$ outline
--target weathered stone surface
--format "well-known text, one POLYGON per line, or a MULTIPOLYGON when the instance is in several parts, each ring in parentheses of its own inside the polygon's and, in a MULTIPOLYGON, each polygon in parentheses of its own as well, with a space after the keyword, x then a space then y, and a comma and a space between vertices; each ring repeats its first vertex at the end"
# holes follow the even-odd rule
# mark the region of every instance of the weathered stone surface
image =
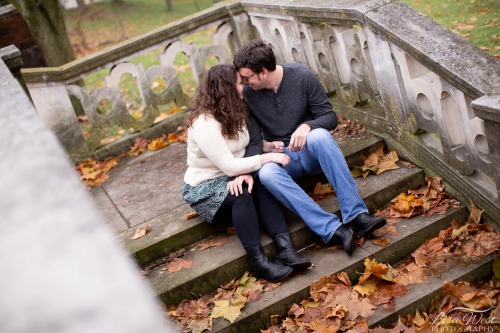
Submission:
POLYGON ((474 98, 489 94, 500 93, 500 64, 498 60, 473 45, 458 35, 448 30, 427 17, 400 2, 392 2, 365 14, 365 19, 367 26, 390 41, 398 46, 407 53, 411 55, 425 66, 437 73, 447 73, 446 79, 458 88, 474 98))
POLYGON ((182 144, 173 144, 172 146, 157 152, 149 151, 138 157, 120 161, 123 165, 119 168, 111 170, 109 179, 102 186, 108 195, 115 204, 117 209, 131 227, 152 219, 168 211, 185 204, 181 196, 181 191, 184 172, 186 168, 186 146, 182 144))
POLYGON ((140 278, 135 266, 119 245, 79 181, 75 171, 53 133, 47 130, 35 114, 33 106, 4 64, 0 61, 0 168, 0 257, 1 273, 0 294, 0 330, 4 333, 27 333, 84 332, 121 333, 166 332, 175 330, 173 323, 166 323, 155 302, 152 293, 140 278))

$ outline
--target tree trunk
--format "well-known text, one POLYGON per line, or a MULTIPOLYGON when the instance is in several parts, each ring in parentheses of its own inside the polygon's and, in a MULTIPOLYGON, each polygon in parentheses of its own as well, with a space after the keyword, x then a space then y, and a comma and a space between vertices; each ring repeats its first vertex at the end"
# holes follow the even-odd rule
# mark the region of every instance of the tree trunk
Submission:
POLYGON ((173 0, 165 0, 167 8, 167 11, 171 12, 172 10, 173 12, 173 0))
POLYGON ((76 0, 77 2, 80 14, 84 14, 87 10, 86 3, 85 5, 85 0, 76 0))
POLYGON ((66 30, 62 9, 58 0, 7 0, 16 7, 17 11, 21 14, 27 23, 33 36, 45 57, 46 62, 48 67, 55 67, 63 65, 75 59, 73 52, 66 30))

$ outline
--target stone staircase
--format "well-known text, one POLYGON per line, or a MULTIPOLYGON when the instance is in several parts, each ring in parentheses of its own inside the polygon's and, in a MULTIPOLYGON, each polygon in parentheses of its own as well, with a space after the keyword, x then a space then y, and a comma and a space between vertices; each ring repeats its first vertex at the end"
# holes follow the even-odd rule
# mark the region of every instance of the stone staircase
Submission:
MULTIPOLYGON (((229 236, 225 244, 200 251, 191 251, 197 243, 220 234, 228 235, 223 226, 213 226, 196 217, 188 220, 181 219, 191 209, 186 205, 181 205, 158 217, 144 222, 157 232, 134 241, 130 240, 134 232, 133 228, 122 232, 119 237, 142 268, 156 267, 148 270, 147 279, 160 299, 167 305, 178 305, 183 299, 192 299, 214 291, 223 284, 241 277, 250 268, 243 248, 236 235, 229 236), (184 249, 183 259, 192 261, 191 268, 167 274, 161 264, 170 253, 184 249)), ((365 257, 375 258, 379 262, 394 265, 402 260, 428 239, 436 236, 439 231, 448 227, 453 219, 465 221, 468 215, 466 208, 463 204, 460 208, 451 208, 443 215, 436 214, 432 217, 420 216, 400 221, 397 225, 398 234, 385 236, 390 238, 390 243, 384 247, 375 245, 368 241, 356 249, 351 257, 341 250, 334 250, 317 246, 318 239, 304 224, 300 219, 290 212, 285 213, 295 247, 313 262, 313 268, 289 278, 278 288, 262 294, 260 299, 246 304, 241 314, 234 323, 219 318, 213 321, 213 332, 258 332, 266 327, 270 316, 278 314, 285 315, 289 306, 308 297, 310 284, 324 276, 345 271, 354 282, 364 270, 365 257)), ((457 281, 461 280, 474 281, 491 278, 492 257, 483 262, 455 268, 438 277, 431 277, 424 289, 421 285, 411 285, 409 291, 404 297, 396 298, 396 310, 390 312, 377 310, 367 323, 372 327, 381 326, 386 327, 397 320, 397 314, 414 314, 416 309, 426 311, 432 298, 440 291, 443 279, 457 281)), ((359 193, 371 212, 383 207, 392 199, 402 192, 419 187, 425 183, 424 171, 417 167, 409 167, 399 164, 399 169, 385 172, 377 176, 371 175, 366 178, 355 178, 359 193)), ((368 135, 361 138, 342 140, 339 144, 349 165, 361 165, 364 157, 384 143, 381 139, 368 135)), ((338 214, 340 210, 336 198, 332 196, 318 203, 326 210, 338 214)), ((266 252, 272 257, 274 253, 274 247, 270 238, 263 234, 262 243, 266 252)), ((301 185, 308 187, 319 179, 308 179, 301 185)), ((184 144, 164 149, 186 149, 184 144)))

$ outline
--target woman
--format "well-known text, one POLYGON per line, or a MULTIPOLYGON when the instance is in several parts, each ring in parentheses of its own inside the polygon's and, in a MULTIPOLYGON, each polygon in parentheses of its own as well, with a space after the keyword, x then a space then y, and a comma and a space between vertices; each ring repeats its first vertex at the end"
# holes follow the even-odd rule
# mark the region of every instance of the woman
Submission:
MULTIPOLYGON (((243 85, 240 77, 232 65, 216 65, 209 70, 200 88, 191 111, 184 124, 188 130, 187 153, 187 161, 188 167, 184 177, 183 198, 205 221, 212 222, 215 217, 229 211, 238 236, 250 260, 252 270, 260 277, 272 282, 280 281, 289 275, 293 270, 304 270, 312 264, 308 259, 297 254, 293 248, 288 228, 282 211, 278 203, 262 185, 258 179, 254 179, 251 173, 258 170, 264 164, 274 162, 284 166, 290 162, 289 157, 282 153, 269 153, 243 158, 250 136, 247 129, 247 110, 242 98, 243 85), (265 255, 260 240, 259 219, 277 245, 277 257, 272 263, 265 255)), ((264 146, 269 150, 275 145, 268 143, 264 146)))

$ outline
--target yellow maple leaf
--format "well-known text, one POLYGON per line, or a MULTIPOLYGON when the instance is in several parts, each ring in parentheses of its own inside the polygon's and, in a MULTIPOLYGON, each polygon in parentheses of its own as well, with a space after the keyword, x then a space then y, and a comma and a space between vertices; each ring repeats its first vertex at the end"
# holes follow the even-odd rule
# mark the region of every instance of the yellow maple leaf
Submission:
POLYGON ((361 295, 364 296, 372 294, 376 289, 377 281, 374 279, 370 279, 366 281, 365 280, 362 284, 358 284, 352 288, 361 295))
POLYGON ((217 300, 219 301, 214 301, 215 306, 213 309, 211 314, 211 318, 216 318, 221 317, 231 322, 232 323, 238 318, 241 313, 241 307, 238 305, 232 305, 229 300, 217 300))
POLYGON ((162 149, 163 148, 169 145, 170 144, 166 142, 161 138, 157 138, 152 140, 151 141, 148 145, 148 149, 153 151, 162 149))

